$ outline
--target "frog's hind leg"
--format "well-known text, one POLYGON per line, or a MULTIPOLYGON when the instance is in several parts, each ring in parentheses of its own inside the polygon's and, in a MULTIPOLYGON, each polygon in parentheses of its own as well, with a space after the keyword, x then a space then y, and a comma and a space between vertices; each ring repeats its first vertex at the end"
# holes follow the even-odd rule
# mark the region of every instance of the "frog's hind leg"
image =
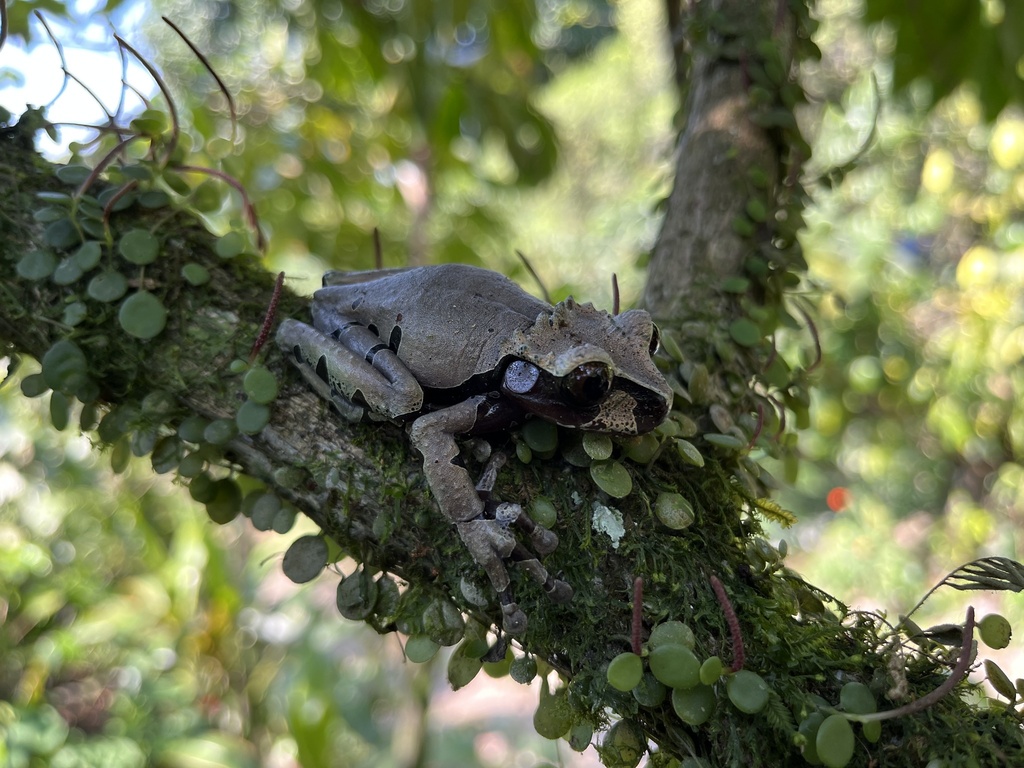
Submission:
POLYGON ((465 468, 458 463, 459 451, 454 435, 470 433, 489 408, 485 397, 473 397, 451 407, 425 414, 414 421, 410 430, 411 441, 424 457, 424 471, 429 485, 443 513, 455 524, 464 543, 476 562, 484 569, 502 604, 503 625, 508 634, 521 634, 526 628, 526 616, 512 596, 506 560, 518 562, 528 575, 542 585, 552 599, 560 601, 571 599, 572 591, 569 585, 551 577, 535 555, 517 541, 510 527, 515 524, 540 536, 531 535, 531 540, 550 546, 553 535, 529 521, 517 504, 485 504, 465 468))

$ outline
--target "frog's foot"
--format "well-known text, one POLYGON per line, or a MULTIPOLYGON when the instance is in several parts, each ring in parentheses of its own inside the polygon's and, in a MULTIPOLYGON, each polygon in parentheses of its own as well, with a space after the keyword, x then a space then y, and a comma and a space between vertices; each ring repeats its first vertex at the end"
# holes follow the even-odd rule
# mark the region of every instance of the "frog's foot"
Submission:
POLYGON ((521 634, 526 628, 526 616, 515 602, 511 592, 510 581, 504 560, 510 557, 517 545, 514 535, 496 519, 479 516, 475 519, 457 523, 457 529, 465 545, 474 559, 485 571, 502 604, 503 627, 508 634, 521 634))
POLYGON ((476 491, 487 506, 486 516, 496 518, 506 526, 513 523, 529 537, 532 548, 542 557, 554 551, 558 545, 558 539, 556 534, 531 519, 518 504, 504 503, 496 503, 491 500, 491 492, 496 481, 498 472, 508 458, 500 451, 491 455, 476 485, 476 491))
POLYGON ((484 569, 501 601, 503 617, 503 626, 506 632, 513 635, 521 634, 526 629, 526 616, 516 603, 512 594, 506 561, 513 561, 541 586, 553 601, 563 603, 572 599, 573 589, 565 582, 551 576, 534 553, 517 542, 513 533, 509 529, 522 512, 516 504, 500 504, 493 508, 489 506, 483 516, 457 524, 459 533, 474 559, 484 569))
MULTIPOLYGON (((532 521, 522 510, 521 505, 504 502, 493 506, 489 504, 485 505, 484 516, 493 518, 506 529, 513 524, 528 534, 534 549, 542 555, 547 554, 557 548, 558 540, 554 533, 532 521)), ((569 601, 573 594, 572 589, 567 583, 553 578, 542 565, 537 555, 524 545, 517 543, 511 554, 511 559, 538 583, 542 585, 546 592, 553 601, 560 603, 569 601)))

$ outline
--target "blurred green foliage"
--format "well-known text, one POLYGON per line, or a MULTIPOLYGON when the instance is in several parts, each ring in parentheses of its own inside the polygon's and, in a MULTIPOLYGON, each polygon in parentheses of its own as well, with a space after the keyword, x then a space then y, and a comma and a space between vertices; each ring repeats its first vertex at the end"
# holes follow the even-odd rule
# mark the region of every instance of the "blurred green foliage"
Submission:
MULTIPOLYGON (((796 493, 787 493, 786 502, 810 523, 794 533, 807 552, 795 564, 811 581, 851 599, 908 610, 926 587, 960 564, 991 553, 1020 558, 1024 468, 1024 382, 1020 367, 1024 332, 1024 118, 1018 107, 1006 109, 990 124, 985 96, 968 83, 934 106, 920 82, 901 95, 900 61, 886 58, 892 37, 887 29, 863 30, 852 4, 834 3, 835 14, 823 31, 826 60, 807 75, 811 92, 843 94, 818 117, 814 172, 825 174, 831 165, 840 165, 873 136, 870 148, 840 185, 816 189, 803 240, 814 281, 825 288, 818 321, 824 358, 815 386, 812 429, 801 434, 800 443, 805 459, 796 493), (848 491, 832 498, 836 517, 814 519, 835 487, 848 491), (838 549, 871 566, 855 569, 850 560, 832 556, 838 549)), ((1024 611, 1011 596, 1005 608, 1018 624, 1024 611)), ((936 611, 949 608, 953 596, 938 593, 936 611)))
POLYGON ((1013 0, 934 0, 928 3, 909 3, 902 0, 865 0, 864 21, 885 22, 893 37, 883 43, 882 50, 893 62, 893 86, 900 91, 917 81, 926 87, 926 106, 933 106, 964 83, 970 83, 975 90, 985 120, 994 120, 1008 103, 1024 104, 1024 9, 1024 5, 1013 0))
POLYGON ((256 0, 208 4, 170 1, 161 7, 205 53, 235 99, 244 140, 242 152, 234 152, 222 94, 210 88, 210 78, 187 48, 164 25, 151 25, 156 56, 181 92, 208 92, 207 100, 188 100, 189 119, 209 142, 196 148, 202 160, 219 161, 262 201, 263 218, 278 253, 313 253, 330 267, 365 268, 372 266, 371 230, 379 228, 388 265, 442 261, 479 262, 479 252, 493 250, 502 232, 500 212, 493 203, 493 190, 508 185, 534 185, 550 175, 557 158, 552 125, 532 104, 532 89, 549 76, 535 32, 539 17, 533 0, 506 3, 304 2, 281 4, 256 0))

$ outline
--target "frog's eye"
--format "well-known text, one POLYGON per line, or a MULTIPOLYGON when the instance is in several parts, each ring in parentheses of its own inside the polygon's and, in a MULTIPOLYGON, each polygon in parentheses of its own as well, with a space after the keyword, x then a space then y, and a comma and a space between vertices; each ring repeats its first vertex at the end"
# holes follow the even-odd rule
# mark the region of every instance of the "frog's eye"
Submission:
POLYGON ((576 367, 562 379, 562 385, 564 390, 576 404, 588 406, 600 403, 606 396, 612 385, 612 372, 607 364, 600 362, 589 362, 576 367))
POLYGON ((660 347, 660 331, 657 325, 652 325, 652 333, 649 345, 649 352, 652 357, 656 354, 660 347))

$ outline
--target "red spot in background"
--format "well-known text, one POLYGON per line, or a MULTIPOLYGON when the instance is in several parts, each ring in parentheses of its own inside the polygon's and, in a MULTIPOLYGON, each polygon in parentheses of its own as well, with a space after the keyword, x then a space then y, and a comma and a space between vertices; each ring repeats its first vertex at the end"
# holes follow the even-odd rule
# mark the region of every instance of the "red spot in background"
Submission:
POLYGON ((834 487, 828 493, 826 497, 826 502, 829 509, 834 512, 841 512, 847 508, 851 499, 851 493, 846 487, 834 487))

